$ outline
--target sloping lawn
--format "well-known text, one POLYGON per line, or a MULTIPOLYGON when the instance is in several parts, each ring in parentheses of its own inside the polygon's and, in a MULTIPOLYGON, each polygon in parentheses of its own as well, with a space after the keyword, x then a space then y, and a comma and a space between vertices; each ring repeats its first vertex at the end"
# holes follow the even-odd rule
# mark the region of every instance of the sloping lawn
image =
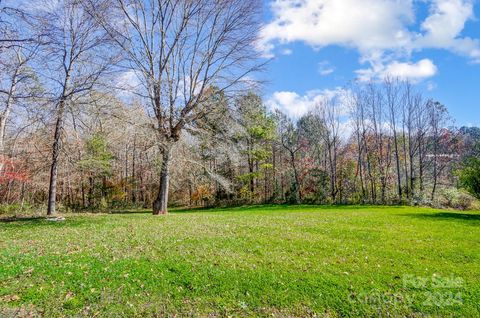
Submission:
POLYGON ((54 223, 43 220, 26 220, 0 223, 0 316, 30 315, 48 317, 162 317, 166 316, 221 317, 293 317, 371 317, 403 316, 412 317, 480 317, 480 212, 465 212, 439 211, 423 208, 377 207, 261 206, 255 207, 175 212, 166 217, 154 217, 147 213, 129 213, 102 215, 68 215, 66 221, 54 223))

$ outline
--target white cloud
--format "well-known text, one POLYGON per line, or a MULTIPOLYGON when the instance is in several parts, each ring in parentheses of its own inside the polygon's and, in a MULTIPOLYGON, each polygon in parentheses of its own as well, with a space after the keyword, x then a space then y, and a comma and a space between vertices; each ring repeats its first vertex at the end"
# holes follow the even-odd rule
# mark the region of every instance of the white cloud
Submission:
POLYGON ((271 97, 266 102, 267 107, 271 110, 279 110, 294 119, 298 119, 309 112, 326 99, 331 100, 337 99, 336 107, 338 107, 338 114, 342 116, 346 115, 347 111, 346 103, 342 100, 346 92, 343 88, 337 88, 333 90, 315 90, 309 91, 303 96, 302 96, 295 92, 285 91, 274 92, 271 97))
MULTIPOLYGON (((302 42, 316 49, 332 45, 355 48, 361 55, 360 63, 370 64, 370 72, 377 74, 387 71, 395 72, 405 77, 419 79, 431 77, 436 74, 436 68, 431 60, 423 60, 416 63, 409 62, 412 52, 428 49, 444 49, 469 58, 474 62, 480 62, 480 40, 462 36, 467 21, 474 19, 474 0, 315 0, 272 0, 271 5, 273 20, 264 26, 260 33, 261 39, 258 44, 264 55, 273 56, 277 46, 295 42, 302 42), (425 2, 429 7, 429 15, 422 21, 416 21, 419 2, 425 2)), ((360 74, 368 70, 359 70, 360 74)))
POLYGON ((372 63, 372 68, 357 70, 356 72, 360 81, 367 81, 377 79, 383 79, 387 77, 390 77, 408 80, 415 82, 435 76, 437 74, 438 70, 437 66, 429 59, 423 59, 416 63, 412 62, 402 62, 394 61, 385 65, 381 63, 372 63))
POLYGON ((333 90, 315 90, 309 91, 303 96, 300 95, 294 92, 285 91, 275 92, 266 102, 267 107, 271 110, 278 110, 295 120, 297 120, 311 111, 315 111, 317 107, 321 108, 325 101, 329 101, 331 106, 335 108, 335 112, 338 120, 338 131, 342 140, 347 140, 351 135, 353 131, 353 123, 349 116, 350 107, 348 97, 351 93, 351 91, 339 87, 333 90))
POLYGON ((394 62, 390 64, 386 67, 385 73, 395 77, 406 79, 421 79, 430 77, 434 76, 437 72, 437 68, 431 60, 427 59, 424 59, 416 63, 406 63, 394 62))
POLYGON ((409 41, 409 32, 404 28, 404 23, 413 21, 412 6, 412 0, 365 0, 361 1, 355 0, 274 0, 270 6, 274 16, 273 22, 265 25, 261 32, 262 42, 264 49, 274 49, 274 42, 285 43, 300 41, 316 47, 321 47, 331 45, 338 45, 354 47, 363 50, 391 48, 393 38, 397 46, 409 41))
POLYGON ((434 82, 428 82, 426 85, 427 90, 430 91, 435 91, 433 90, 437 89, 437 84, 434 82))
POLYGON ((5 3, 8 6, 16 8, 20 8, 26 10, 29 12, 39 12, 37 11, 52 13, 58 10, 62 4, 60 0, 52 0, 48 1, 42 0, 6 0, 5 3))
POLYGON ((311 100, 303 96, 303 97, 294 92, 284 91, 279 91, 281 92, 276 92, 266 101, 266 105, 272 110, 278 110, 293 118, 299 118, 310 111, 314 107, 315 103, 311 100))
POLYGON ((326 76, 331 74, 335 71, 335 67, 334 67, 327 61, 323 61, 319 63, 318 64, 318 71, 322 76, 326 76))
POLYGON ((436 0, 431 3, 430 14, 421 24, 421 28, 424 33, 416 42, 416 46, 420 47, 424 46, 442 48, 448 47, 452 44, 452 40, 458 37, 464 28, 466 21, 473 17, 473 5, 471 1, 459 0, 436 0))
POLYGON ((354 122, 352 119, 348 119, 348 120, 340 122, 339 125, 339 134, 341 139, 345 141, 349 141, 347 140, 353 135, 354 131, 354 122))
POLYGON ((132 71, 128 71, 124 72, 118 76, 117 81, 117 86, 122 89, 127 90, 133 90, 137 88, 140 84, 140 81, 135 71, 131 70, 132 71))
POLYGON ((131 70, 132 71, 127 71, 120 74, 118 76, 113 84, 114 87, 118 90, 118 94, 120 98, 125 99, 130 99, 135 96, 134 92, 138 91, 138 88, 142 85, 139 78, 135 71, 131 70))
POLYGON ((467 21, 474 19, 474 0, 431 0, 430 15, 422 22, 421 27, 423 33, 412 43, 412 47, 417 49, 428 48, 433 48, 446 49, 454 52, 458 54, 467 56, 475 61, 480 61, 480 41, 477 39, 472 39, 468 37, 461 37, 461 34, 465 27, 467 21))

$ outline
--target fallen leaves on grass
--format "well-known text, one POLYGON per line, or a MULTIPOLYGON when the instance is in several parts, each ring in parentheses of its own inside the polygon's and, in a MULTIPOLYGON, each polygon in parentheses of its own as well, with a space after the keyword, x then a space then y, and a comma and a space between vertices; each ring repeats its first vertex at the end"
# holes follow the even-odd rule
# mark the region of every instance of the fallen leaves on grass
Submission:
POLYGON ((20 300, 20 297, 17 295, 7 295, 0 297, 0 300, 3 302, 12 302, 20 300))

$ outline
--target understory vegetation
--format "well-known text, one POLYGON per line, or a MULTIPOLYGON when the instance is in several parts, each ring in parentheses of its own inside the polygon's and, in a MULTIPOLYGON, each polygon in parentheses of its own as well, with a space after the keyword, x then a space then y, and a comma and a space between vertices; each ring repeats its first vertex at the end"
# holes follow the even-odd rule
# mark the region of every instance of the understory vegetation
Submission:
MULTIPOLYGON (((362 100, 356 94, 349 105, 348 119, 340 119, 344 115, 336 112, 346 105, 337 100, 323 101, 316 110, 295 121, 278 112, 269 112, 258 95, 251 93, 239 96, 230 102, 221 93, 216 110, 197 123, 196 129, 187 131, 172 149, 171 165, 169 169, 170 206, 230 206, 265 203, 418 205, 466 210, 478 208, 478 143, 477 128, 456 128, 449 126, 446 109, 440 104, 427 101, 414 105, 407 102, 392 105, 393 109, 403 109, 396 118, 388 104, 388 90, 398 89, 398 99, 405 101, 408 83, 398 82, 371 87, 374 95, 362 100), (379 97, 379 104, 369 104, 369 99, 379 97), (341 130, 354 131, 347 135, 341 130)), ((163 162, 162 156, 148 132, 139 127, 148 121, 137 108, 122 104, 118 106, 96 109, 93 105, 83 106, 81 123, 71 127, 70 136, 64 140, 65 156, 59 160, 57 207, 60 212, 83 211, 105 211, 109 209, 151 207, 157 196, 163 162), (112 111, 106 115, 98 112, 112 111)), ((12 151, 2 166, 6 172, 0 186, 1 214, 39 213, 45 210, 48 199, 49 166, 45 164, 45 155, 48 151, 48 135, 43 134, 46 127, 39 130, 24 131, 8 144, 12 151)))

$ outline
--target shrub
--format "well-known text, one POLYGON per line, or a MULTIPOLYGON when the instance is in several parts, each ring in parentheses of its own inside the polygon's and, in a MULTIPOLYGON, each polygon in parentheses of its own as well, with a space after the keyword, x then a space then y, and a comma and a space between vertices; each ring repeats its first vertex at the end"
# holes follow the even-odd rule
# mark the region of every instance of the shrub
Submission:
POLYGON ((476 207, 477 203, 475 198, 467 192, 453 188, 442 190, 439 203, 441 207, 457 209, 464 210, 474 209, 476 207))
POLYGON ((457 208, 460 209, 465 210, 472 209, 474 208, 474 204, 476 200, 474 197, 467 193, 461 193, 457 200, 457 208))
POLYGON ((420 194, 415 195, 413 199, 411 201, 411 205, 416 206, 426 206, 431 207, 435 206, 434 201, 433 203, 429 196, 425 195, 420 193, 420 194))
POLYGON ((1 203, 3 204, 0 204, 0 216, 5 216, 26 215, 31 215, 36 214, 35 212, 39 210, 39 209, 32 206, 28 204, 13 203, 9 204, 5 203, 1 203))
MULTIPOLYGON (((466 159, 463 164, 463 168, 458 171, 459 181, 462 187, 465 189, 478 199, 480 199, 480 158, 476 155, 466 159)), ((478 147, 480 150, 480 143, 478 147)))

